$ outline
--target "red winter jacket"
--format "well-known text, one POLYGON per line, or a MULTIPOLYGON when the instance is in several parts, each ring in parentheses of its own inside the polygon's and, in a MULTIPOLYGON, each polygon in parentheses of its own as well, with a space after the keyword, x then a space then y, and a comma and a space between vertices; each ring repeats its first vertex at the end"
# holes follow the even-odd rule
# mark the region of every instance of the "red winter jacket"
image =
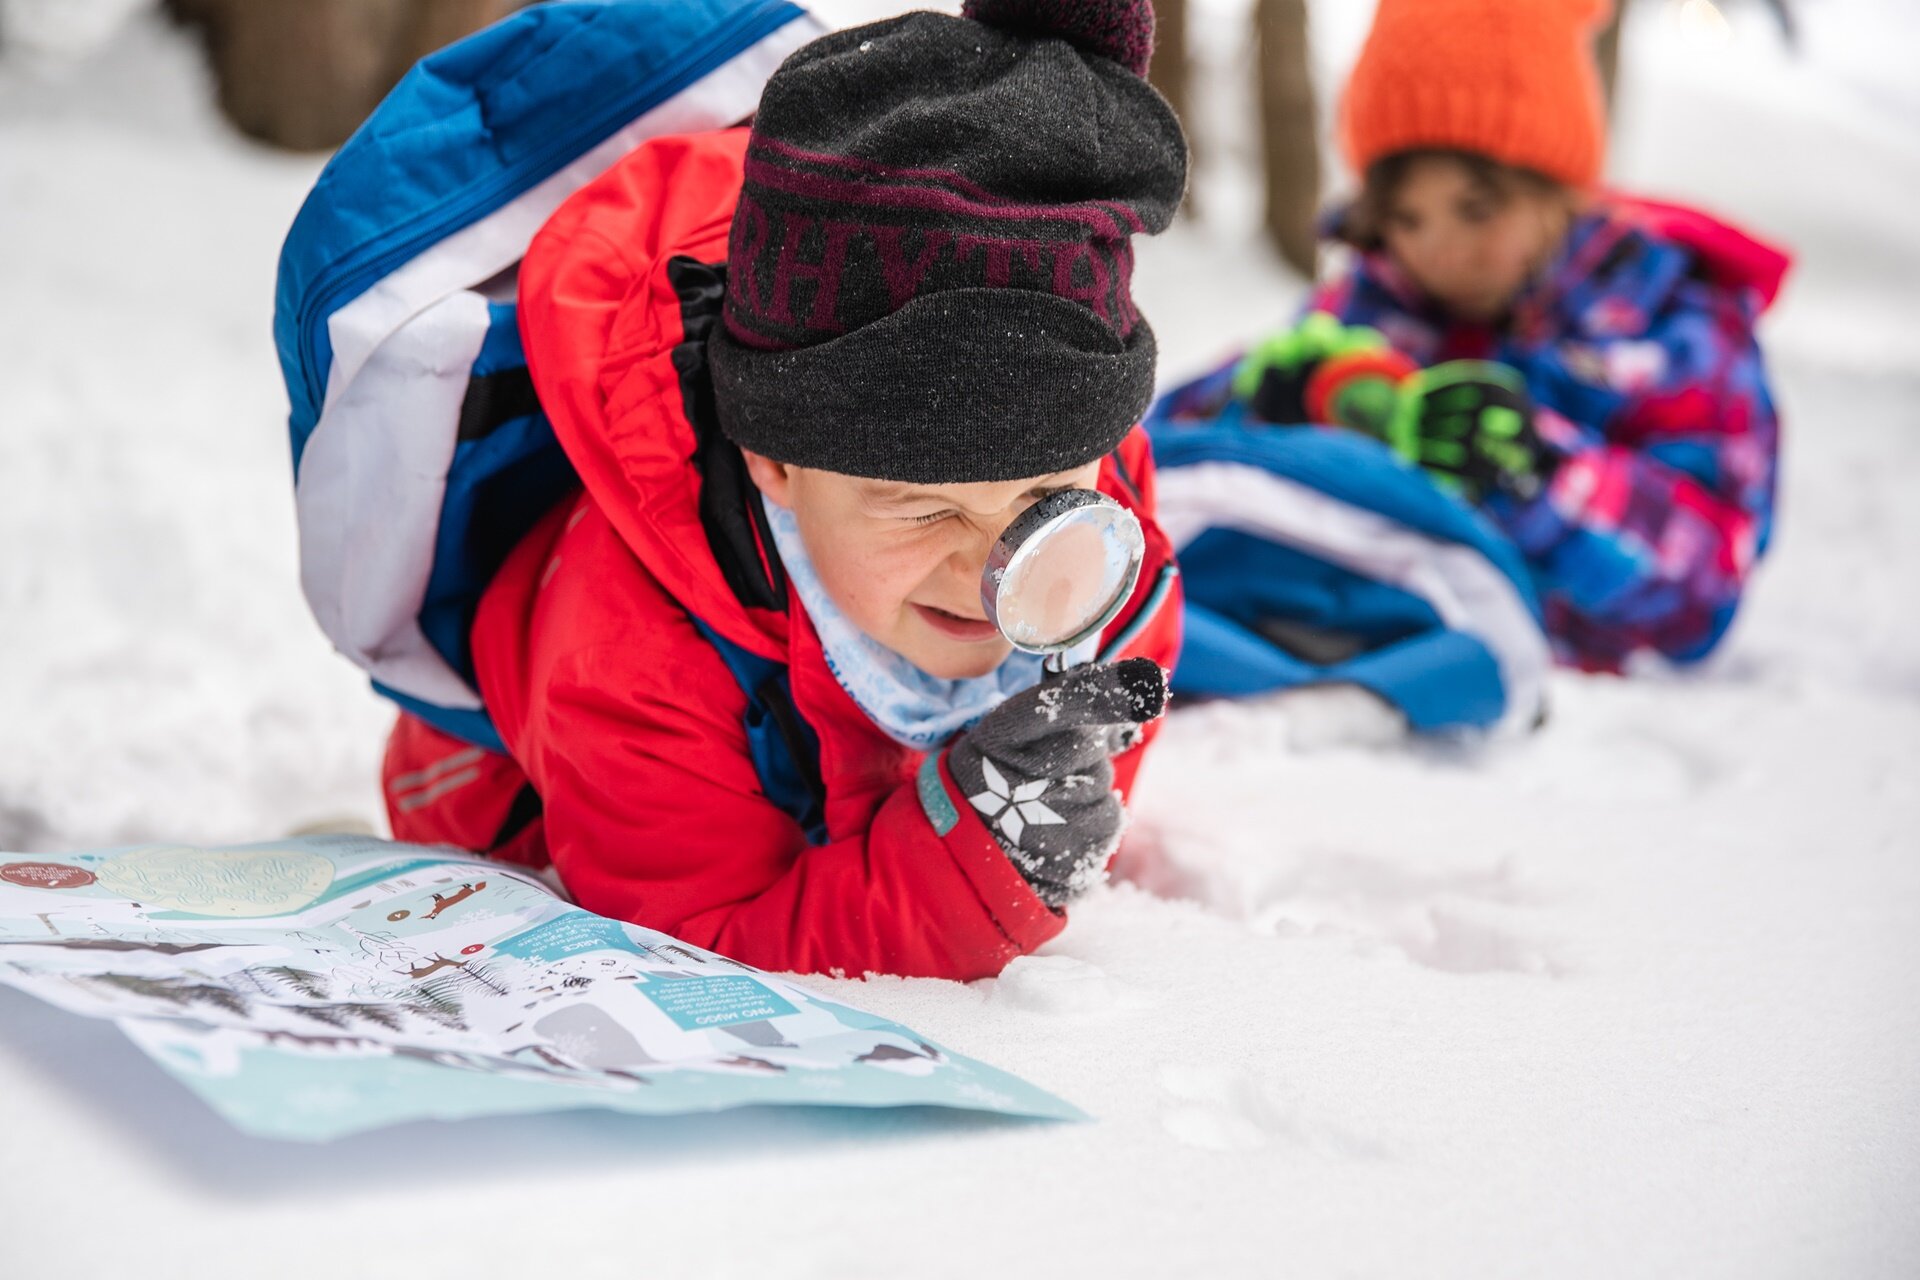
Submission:
MULTIPOLYGON (((668 265, 675 257, 721 262, 741 177, 745 130, 651 140, 574 196, 535 238, 520 271, 520 327, 538 394, 585 489, 526 535, 485 593, 471 634, 480 690, 513 759, 482 755, 404 716, 389 748, 386 776, 395 837, 485 847, 526 780, 543 801, 543 814, 508 855, 551 862, 582 907, 643 924, 768 969, 980 978, 1058 933, 1065 920, 1035 897, 939 762, 934 776, 961 817, 945 836, 935 834, 915 785, 922 758, 883 735, 834 680, 802 608, 748 607, 730 584, 701 509, 700 412, 682 385, 684 300, 668 265), (798 823, 762 794, 744 730, 747 697, 689 613, 746 650, 788 664, 794 707, 819 736, 828 839, 810 848, 798 823)), ((1135 431, 1102 467, 1100 486, 1142 518, 1150 550, 1139 588, 1107 636, 1120 637, 1144 614, 1152 586, 1172 569, 1170 545, 1153 521, 1151 460, 1144 432, 1135 431)), ((1117 656, 1142 654, 1171 667, 1178 645, 1178 601, 1169 594, 1117 656)), ((1129 791, 1143 751, 1138 747, 1115 761, 1119 788, 1129 791)), ((751 540, 751 523, 730 526, 751 540)))

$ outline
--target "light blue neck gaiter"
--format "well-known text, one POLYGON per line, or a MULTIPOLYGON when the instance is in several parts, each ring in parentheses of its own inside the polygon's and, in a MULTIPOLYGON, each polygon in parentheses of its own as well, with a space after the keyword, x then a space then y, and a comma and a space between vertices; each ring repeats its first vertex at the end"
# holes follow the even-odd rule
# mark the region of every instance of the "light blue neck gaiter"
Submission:
MULTIPOLYGON (((852 700, 893 740, 916 751, 930 751, 974 723, 1010 696, 1041 683, 1044 658, 1016 650, 992 672, 976 678, 945 679, 929 675, 901 655, 872 639, 850 622, 828 596, 810 560, 792 512, 769 500, 765 507, 774 542, 788 578, 820 638, 828 667, 852 700)), ((1099 644, 1096 637, 1072 652, 1071 662, 1091 659, 1099 644)))

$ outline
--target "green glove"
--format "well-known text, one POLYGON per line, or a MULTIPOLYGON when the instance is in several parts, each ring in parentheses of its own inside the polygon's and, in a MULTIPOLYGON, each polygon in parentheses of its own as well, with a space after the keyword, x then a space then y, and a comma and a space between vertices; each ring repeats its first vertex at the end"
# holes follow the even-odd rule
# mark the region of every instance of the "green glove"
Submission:
POLYGON ((1323 361, 1358 352, 1387 349, 1387 339, 1377 330, 1363 326, 1346 326, 1330 313, 1312 312, 1291 328, 1267 338, 1248 351, 1234 373, 1233 392, 1258 418, 1270 423, 1290 424, 1311 421, 1306 402, 1307 385, 1323 361))
POLYGON ((1406 381, 1385 438, 1399 456, 1427 470, 1438 482, 1476 503, 1495 491, 1523 501, 1539 495, 1551 475, 1552 459, 1534 428, 1532 403, 1520 374, 1509 366, 1493 362, 1460 360, 1444 363, 1419 372, 1406 381))

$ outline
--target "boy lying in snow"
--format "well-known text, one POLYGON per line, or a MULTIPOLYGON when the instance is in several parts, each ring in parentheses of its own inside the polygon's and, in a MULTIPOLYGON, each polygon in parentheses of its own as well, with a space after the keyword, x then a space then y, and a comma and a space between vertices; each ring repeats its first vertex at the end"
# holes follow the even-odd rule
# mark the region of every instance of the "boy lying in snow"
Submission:
POLYGON ((1527 557, 1560 660, 1611 671, 1642 648, 1682 661, 1705 656, 1727 630, 1749 571, 1770 538, 1779 428, 1752 328, 1787 269, 1786 256, 1699 212, 1597 192, 1605 122, 1589 43, 1604 0, 1383 0, 1343 98, 1343 141, 1352 170, 1365 176, 1359 198, 1332 222, 1338 239, 1359 252, 1349 271, 1317 291, 1304 320, 1221 370, 1174 392, 1156 416, 1210 422, 1231 411, 1265 423, 1329 422, 1375 434, 1491 517, 1527 557))
POLYGON ((1145 0, 1053 8, 977 0, 962 19, 922 12, 824 37, 792 56, 769 83, 751 128, 647 142, 565 204, 533 242, 519 273, 520 325, 537 393, 585 489, 532 529, 488 587, 470 634, 479 688, 511 757, 486 754, 403 715, 385 765, 394 836, 550 862, 580 903, 771 969, 982 977, 1061 930, 1061 907, 1102 874, 1178 642, 1169 550, 1154 522, 1151 459, 1137 420, 1151 397, 1156 346, 1129 296, 1130 235, 1164 229, 1185 186, 1185 141, 1167 104, 1141 79, 1152 33, 1145 0), (990 547, 1012 519, 1044 493, 1094 487, 1136 512, 1148 537, 1140 583, 1098 645, 1099 662, 1042 686, 1039 659, 1014 652, 983 614, 978 585, 990 547), (773 715, 812 805, 796 814, 770 797, 748 716, 773 715), (786 667, 753 701, 734 663, 786 667))

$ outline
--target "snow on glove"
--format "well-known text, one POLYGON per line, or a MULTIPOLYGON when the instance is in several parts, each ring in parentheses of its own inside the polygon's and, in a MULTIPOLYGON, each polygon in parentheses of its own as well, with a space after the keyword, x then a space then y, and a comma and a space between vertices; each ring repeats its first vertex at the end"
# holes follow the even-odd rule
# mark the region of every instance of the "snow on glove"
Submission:
POLYGON ((1112 756, 1133 744, 1141 726, 1163 713, 1167 696, 1166 674, 1151 659, 1140 657, 1116 663, 1080 667, 1007 699, 952 745, 947 759, 953 777, 1027 882, 1048 906, 1058 908, 1094 883, 1121 836, 1124 814, 1114 783, 1112 756))
POLYGON ((1525 501, 1538 495, 1550 478, 1554 460, 1535 429, 1532 403, 1519 373, 1507 365, 1490 362, 1461 360, 1444 363, 1417 373, 1405 383, 1386 440, 1401 457, 1420 466, 1468 500, 1476 503, 1493 491, 1525 501))
POLYGON ((1279 424, 1294 424, 1312 421, 1307 401, 1307 387, 1321 363, 1336 357, 1389 348, 1381 332, 1365 326, 1345 326, 1329 312, 1312 312, 1290 329, 1266 338, 1241 359, 1233 377, 1233 393, 1262 421, 1279 424))

